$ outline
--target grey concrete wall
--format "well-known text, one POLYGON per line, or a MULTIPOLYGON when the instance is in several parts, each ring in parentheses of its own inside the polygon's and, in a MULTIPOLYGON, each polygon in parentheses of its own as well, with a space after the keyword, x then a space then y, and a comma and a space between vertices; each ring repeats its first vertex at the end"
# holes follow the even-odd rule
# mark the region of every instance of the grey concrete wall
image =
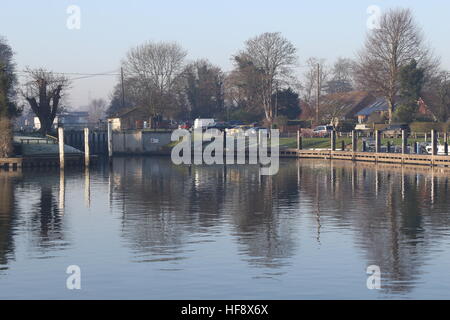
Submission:
POLYGON ((156 132, 148 131, 136 130, 134 131, 119 131, 113 132, 113 153, 140 154, 148 154, 161 152, 163 146, 168 145, 171 141, 171 132, 156 132))

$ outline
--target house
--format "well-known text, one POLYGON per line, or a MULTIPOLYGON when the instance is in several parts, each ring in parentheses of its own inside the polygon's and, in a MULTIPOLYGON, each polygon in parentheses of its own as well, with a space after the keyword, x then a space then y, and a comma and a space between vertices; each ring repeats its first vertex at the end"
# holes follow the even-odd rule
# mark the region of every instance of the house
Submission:
POLYGON ((389 106, 387 100, 383 97, 378 97, 375 101, 367 106, 361 110, 356 114, 358 121, 360 124, 364 123, 368 121, 370 117, 374 118, 375 117, 379 119, 383 118, 385 116, 388 114, 389 106))
POLYGON ((376 97, 369 92, 363 91, 351 91, 349 92, 335 93, 324 96, 321 98, 319 108, 319 117, 325 121, 338 125, 341 121, 350 120, 355 120, 358 113, 376 101, 376 97))
MULTIPOLYGON (((374 122, 378 122, 382 119, 388 117, 389 105, 385 97, 378 97, 374 102, 363 109, 356 114, 358 119, 358 123, 374 122)), ((427 105, 424 99, 420 98, 417 102, 418 106, 417 115, 423 118, 427 118, 435 120, 436 118, 427 105)), ((401 104, 402 99, 399 96, 396 100, 398 102, 394 105, 393 110, 394 112, 397 105, 401 104)))
POLYGON ((115 113, 109 117, 108 121, 112 123, 112 130, 119 130, 140 129, 149 127, 150 122, 151 118, 150 113, 145 108, 137 107, 131 107, 133 108, 128 108, 124 110, 119 111, 115 113))

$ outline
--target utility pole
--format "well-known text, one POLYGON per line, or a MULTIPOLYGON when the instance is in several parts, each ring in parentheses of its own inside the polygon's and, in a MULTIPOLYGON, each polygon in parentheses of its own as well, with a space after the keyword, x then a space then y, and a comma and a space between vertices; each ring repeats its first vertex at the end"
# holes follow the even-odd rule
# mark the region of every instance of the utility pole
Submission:
POLYGON ((275 120, 278 116, 278 80, 276 83, 276 89, 275 104, 275 120))
POLYGON ((123 69, 121 66, 121 80, 122 102, 122 110, 125 106, 125 102, 124 87, 124 76, 123 69))
POLYGON ((320 65, 321 64, 317 63, 317 88, 316 105, 316 125, 320 124, 319 123, 319 108, 320 100, 319 102, 320 96, 320 65))

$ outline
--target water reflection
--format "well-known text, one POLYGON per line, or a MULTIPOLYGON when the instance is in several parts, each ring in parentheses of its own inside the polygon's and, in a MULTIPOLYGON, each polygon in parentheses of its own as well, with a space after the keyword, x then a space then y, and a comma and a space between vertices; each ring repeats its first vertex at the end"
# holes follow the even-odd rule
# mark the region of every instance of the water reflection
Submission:
MULTIPOLYGON (((255 282, 263 275, 275 278, 286 277, 294 282, 298 280, 299 272, 296 266, 305 261, 320 272, 327 281, 333 278, 334 266, 347 258, 349 245, 330 243, 330 239, 350 239, 351 250, 355 251, 362 266, 379 265, 382 271, 384 295, 406 295, 419 285, 429 262, 437 253, 448 254, 446 247, 449 243, 449 169, 329 161, 287 160, 282 162, 277 176, 259 176, 259 166, 175 166, 166 158, 144 158, 115 158, 113 165, 77 171, 49 171, 26 173, 0 172, 0 269, 9 269, 15 253, 17 242, 30 242, 33 257, 51 258, 57 250, 77 250, 77 243, 68 236, 76 228, 81 228, 83 219, 75 219, 76 212, 96 208, 95 215, 104 215, 106 220, 118 219, 121 227, 110 232, 110 250, 114 251, 124 248, 129 254, 129 264, 158 264, 159 270, 184 271, 188 261, 201 252, 204 243, 233 254, 249 268, 262 271, 252 276, 255 282), (325 264, 315 256, 332 247, 334 251, 325 264), (82 202, 75 200, 77 207, 69 204, 78 191, 82 202), (120 245, 113 241, 116 234, 121 240, 120 245)), ((101 232, 102 228, 109 228, 106 224, 97 226, 90 232, 101 232)), ((219 257, 216 267, 227 262, 219 257)), ((309 277, 308 271, 302 271, 305 278, 309 277)), ((84 256, 80 248, 77 256, 84 256)))

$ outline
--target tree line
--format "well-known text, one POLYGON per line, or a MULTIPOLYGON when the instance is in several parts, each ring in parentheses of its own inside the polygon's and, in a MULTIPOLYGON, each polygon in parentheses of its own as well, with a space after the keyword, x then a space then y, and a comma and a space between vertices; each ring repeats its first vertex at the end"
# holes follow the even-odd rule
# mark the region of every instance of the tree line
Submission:
MULTIPOLYGON (((303 65, 299 64, 298 49, 279 32, 267 32, 249 39, 243 44, 243 48, 231 56, 233 67, 228 73, 205 59, 187 62, 187 51, 176 42, 146 42, 130 49, 121 62, 123 74, 112 91, 108 111, 109 115, 134 107, 144 108, 151 117, 164 117, 183 120, 198 118, 216 118, 224 120, 245 120, 251 122, 262 122, 268 126, 298 117, 301 113, 314 108, 325 94, 348 92, 353 90, 368 91, 385 98, 389 106, 386 118, 381 120, 388 122, 396 121, 409 122, 417 119, 418 100, 425 97, 436 121, 447 121, 450 114, 450 81, 449 72, 441 69, 439 60, 426 44, 424 36, 410 9, 399 8, 385 11, 380 18, 377 29, 369 30, 361 50, 352 58, 340 57, 331 65, 319 57, 309 57, 303 65)), ((20 109, 16 107, 19 96, 40 119, 43 133, 48 132, 55 117, 61 107, 61 101, 70 88, 70 81, 66 76, 43 69, 27 70, 28 79, 21 89, 17 88, 11 49, 3 38, 1 43, 0 68, 0 117, 14 117, 20 109)), ((96 101, 94 108, 105 107, 105 101, 96 101)), ((316 119, 321 123, 331 119, 316 119)))

